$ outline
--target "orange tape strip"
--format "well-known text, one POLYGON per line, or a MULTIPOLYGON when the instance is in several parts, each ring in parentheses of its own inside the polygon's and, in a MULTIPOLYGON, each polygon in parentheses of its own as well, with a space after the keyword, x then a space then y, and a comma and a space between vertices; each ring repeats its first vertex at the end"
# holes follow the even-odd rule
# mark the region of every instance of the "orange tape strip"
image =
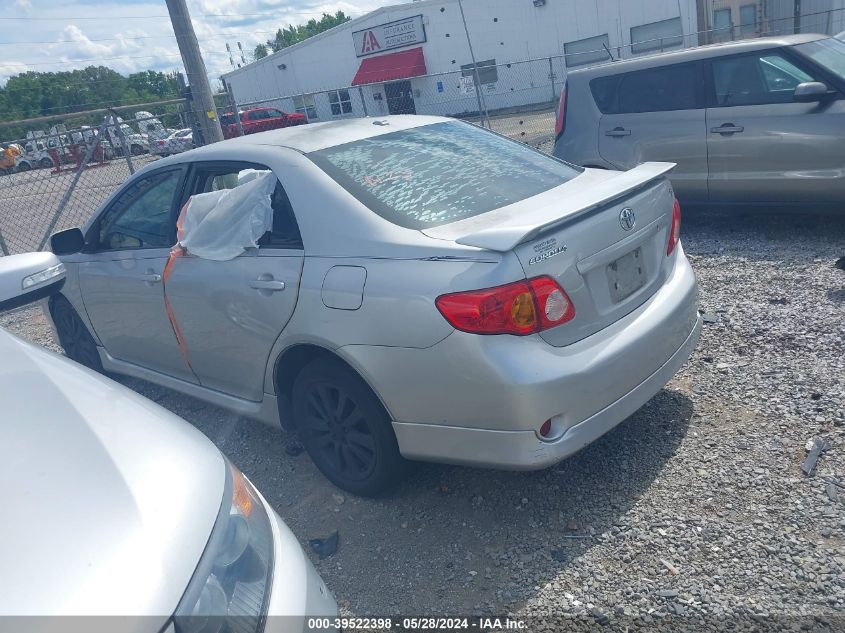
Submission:
POLYGON ((193 372, 193 370, 186 342, 177 321, 172 305, 169 300, 166 287, 168 279, 172 272, 176 260, 182 254, 174 248, 169 257, 163 272, 163 287, 164 303, 166 312, 175 336, 180 353, 189 369, 193 372))

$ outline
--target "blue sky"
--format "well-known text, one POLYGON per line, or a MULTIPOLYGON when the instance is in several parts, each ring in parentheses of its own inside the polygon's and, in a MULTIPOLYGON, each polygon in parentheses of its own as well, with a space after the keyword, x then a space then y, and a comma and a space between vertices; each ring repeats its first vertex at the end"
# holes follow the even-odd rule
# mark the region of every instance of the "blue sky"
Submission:
MULTIPOLYGON (((28 70, 43 71, 69 70, 99 64, 111 67, 124 74, 150 68, 165 71, 182 68, 164 0, 69 0, 63 3, 52 0, 11 0, 11 10, 7 6, 0 16, 0 85, 4 84, 8 77, 28 70)), ((248 54, 257 43, 267 39, 280 27, 304 22, 325 12, 333 13, 339 9, 354 17, 388 4, 396 4, 401 0, 187 0, 210 76, 214 78, 231 69, 225 46, 228 41, 234 51, 239 40, 248 54)))

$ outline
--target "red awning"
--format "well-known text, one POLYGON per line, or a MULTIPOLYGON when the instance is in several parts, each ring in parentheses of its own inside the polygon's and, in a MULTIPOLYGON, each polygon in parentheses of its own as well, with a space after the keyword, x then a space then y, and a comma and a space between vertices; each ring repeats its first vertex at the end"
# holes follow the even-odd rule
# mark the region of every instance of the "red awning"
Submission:
POLYGON ((403 79, 428 74, 423 53, 423 49, 420 47, 403 51, 368 58, 363 60, 352 82, 353 86, 358 85, 376 83, 403 79))

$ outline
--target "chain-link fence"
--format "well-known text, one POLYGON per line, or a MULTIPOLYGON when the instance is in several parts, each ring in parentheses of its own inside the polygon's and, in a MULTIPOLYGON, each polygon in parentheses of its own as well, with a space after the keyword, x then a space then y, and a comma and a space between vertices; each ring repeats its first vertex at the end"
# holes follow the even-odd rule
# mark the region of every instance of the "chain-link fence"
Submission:
POLYGON ((193 148, 193 138, 190 113, 170 108, 153 112, 142 110, 122 116, 115 112, 86 117, 89 124, 69 127, 65 124, 51 125, 49 130, 29 130, 25 138, 11 138, 0 142, 0 156, 3 149, 12 147, 0 172, 0 255, 5 255, 44 249, 51 232, 82 225, 102 201, 106 198, 135 171, 158 157, 193 148))
MULTIPOLYGON (((398 81, 363 83, 301 95, 273 96, 238 103, 238 109, 243 112, 240 126, 246 134, 265 129, 263 118, 271 117, 264 108, 304 115, 309 123, 347 118, 396 114, 420 114, 456 117, 486 125, 499 132, 527 143, 538 144, 550 138, 554 129, 555 107, 566 73, 564 57, 555 57, 499 64, 478 63, 478 69, 466 68, 451 72, 418 76, 398 81)), ((225 137, 241 134, 230 107, 221 111, 225 137)))
MULTIPOLYGON (((557 102, 568 70, 644 55, 686 49, 704 44, 800 32, 835 33, 845 28, 845 9, 829 9, 774 19, 760 4, 748 3, 751 12, 734 12, 740 21, 714 24, 706 16, 703 30, 683 34, 680 17, 659 23, 660 29, 636 35, 632 28, 631 43, 615 46, 606 35, 564 44, 563 55, 503 63, 487 60, 461 66, 453 59, 454 71, 425 74, 425 63, 409 55, 396 62, 397 67, 375 66, 371 72, 362 64, 351 86, 330 86, 300 94, 281 94, 275 76, 257 68, 250 79, 239 78, 236 84, 228 90, 242 111, 256 110, 256 116, 265 116, 262 107, 303 114, 309 122, 337 120, 341 118, 395 114, 419 114, 458 117, 485 125, 502 134, 542 148, 548 148, 553 137, 557 102)), ((228 136, 267 128, 259 120, 253 123, 249 112, 239 126, 229 124, 228 136)), ((716 20, 721 14, 718 0, 713 5, 716 20)))
MULTIPOLYGON (((845 11, 836 9, 773 21, 758 12, 737 24, 721 25, 695 33, 646 39, 624 47, 611 47, 590 41, 576 47, 566 47, 565 55, 505 63, 481 61, 448 72, 415 76, 404 79, 362 76, 355 84, 302 94, 279 95, 268 82, 255 88, 251 95, 229 93, 218 97, 220 121, 226 138, 276 128, 291 123, 285 113, 299 113, 308 122, 403 113, 441 115, 462 118, 549 152, 552 147, 557 101, 568 70, 643 53, 676 50, 710 42, 813 29, 830 33, 845 27, 845 11)), ((160 156, 181 152, 204 143, 187 102, 180 99, 142 106, 120 107, 119 111, 99 111, 66 115, 62 124, 49 125, 61 117, 46 117, 44 121, 6 122, 0 130, 0 255, 44 249, 51 232, 83 224, 100 204, 136 170, 160 156)), ((379 72, 406 78, 408 69, 383 69, 379 72)))

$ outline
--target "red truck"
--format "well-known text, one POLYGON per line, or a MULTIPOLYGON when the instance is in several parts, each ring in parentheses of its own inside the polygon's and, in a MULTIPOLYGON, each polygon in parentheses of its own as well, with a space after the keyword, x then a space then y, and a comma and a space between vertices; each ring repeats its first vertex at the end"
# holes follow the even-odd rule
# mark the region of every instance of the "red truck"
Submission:
MULTIPOLYGON (((286 113, 274 108, 264 107, 257 107, 239 111, 240 119, 244 134, 250 134, 275 129, 304 124, 308 122, 305 114, 293 113, 286 113)), ((229 112, 222 115, 220 119, 224 137, 228 139, 239 136, 239 132, 237 122, 233 113, 229 112)))

